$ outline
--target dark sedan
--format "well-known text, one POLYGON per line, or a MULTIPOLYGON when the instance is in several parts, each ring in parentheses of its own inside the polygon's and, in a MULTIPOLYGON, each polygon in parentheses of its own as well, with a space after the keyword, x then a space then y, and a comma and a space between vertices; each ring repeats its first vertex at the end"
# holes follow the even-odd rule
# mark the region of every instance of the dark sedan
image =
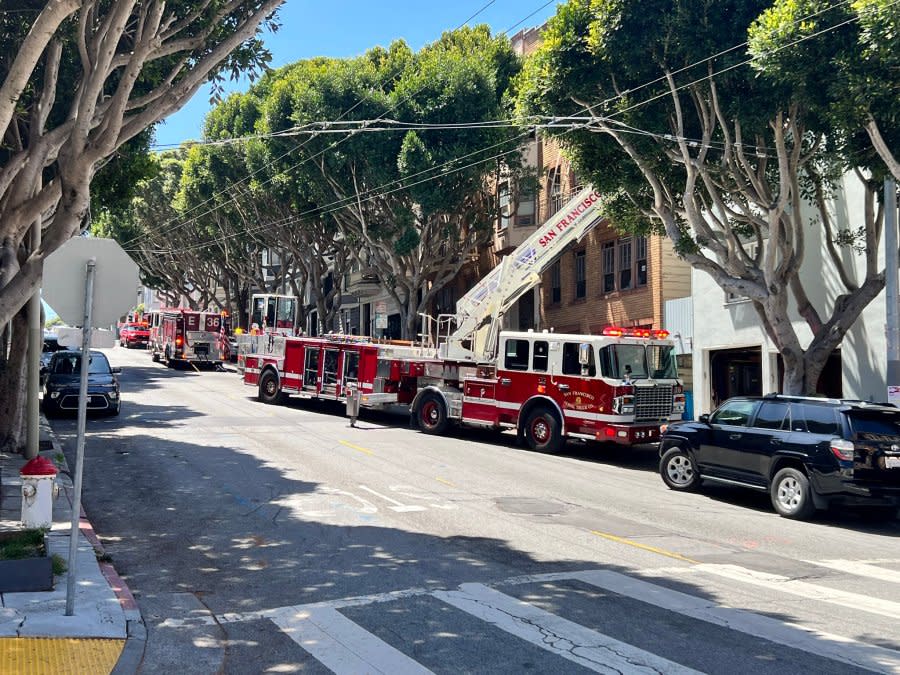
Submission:
MULTIPOLYGON (((47 367, 42 369, 43 389, 42 410, 48 417, 66 411, 78 411, 81 362, 81 350, 57 351, 52 357, 47 367)), ((113 415, 118 415, 121 407, 118 375, 122 370, 117 367, 111 367, 105 355, 97 351, 91 351, 88 375, 88 392, 87 411, 102 412, 113 415)))

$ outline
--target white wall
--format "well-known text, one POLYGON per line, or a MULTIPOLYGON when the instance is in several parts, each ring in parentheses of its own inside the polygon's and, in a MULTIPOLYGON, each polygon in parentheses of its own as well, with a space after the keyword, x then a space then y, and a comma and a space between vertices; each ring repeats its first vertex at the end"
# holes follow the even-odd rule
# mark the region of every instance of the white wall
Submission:
MULTIPOLYGON (((694 326, 694 354, 695 410, 697 414, 710 411, 709 356, 711 351, 728 348, 760 347, 763 355, 762 364, 763 392, 780 391, 781 383, 777 381, 776 349, 760 325, 758 316, 749 302, 727 303, 724 291, 704 272, 692 270, 692 287, 694 326)), ((845 397, 869 400, 886 400, 886 364, 885 299, 883 291, 866 309, 848 333, 841 346, 843 373, 843 393, 845 397)), ((807 207, 802 216, 809 224, 806 228, 806 254, 800 275, 809 298, 825 321, 832 314, 835 299, 842 290, 839 278, 825 248, 824 229, 818 221, 814 209, 807 207)), ((863 190, 855 176, 846 175, 832 205, 833 222, 837 228, 854 230, 863 224, 863 190)), ((795 328, 804 347, 810 343, 813 333, 796 312, 796 305, 791 299, 790 310, 795 328)), ((864 257, 845 247, 840 253, 855 271, 855 281, 864 279, 864 257)), ((879 264, 883 266, 883 244, 879 253, 879 264)))

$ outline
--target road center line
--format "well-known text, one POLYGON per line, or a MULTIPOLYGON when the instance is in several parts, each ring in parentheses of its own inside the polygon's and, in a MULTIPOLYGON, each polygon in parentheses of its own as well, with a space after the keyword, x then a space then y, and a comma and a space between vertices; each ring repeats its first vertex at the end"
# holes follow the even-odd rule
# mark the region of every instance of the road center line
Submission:
POLYGON ((344 440, 339 440, 339 443, 345 446, 363 453, 369 455, 376 455, 373 451, 363 447, 354 444, 344 440))
POLYGON ((455 485, 451 482, 447 480, 440 477, 435 477, 435 480, 446 485, 451 487, 455 487, 455 485))
POLYGON ((627 545, 643 550, 685 562, 697 564, 699 562, 676 552, 667 551, 667 550, 641 543, 633 540, 594 530, 591 530, 590 533, 608 540, 627 545))

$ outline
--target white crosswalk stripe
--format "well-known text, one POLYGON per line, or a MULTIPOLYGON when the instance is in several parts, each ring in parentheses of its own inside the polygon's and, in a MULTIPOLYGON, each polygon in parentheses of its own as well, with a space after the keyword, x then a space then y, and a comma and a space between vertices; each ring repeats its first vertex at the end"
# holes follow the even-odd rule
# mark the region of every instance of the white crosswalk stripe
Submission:
POLYGON ((900 653, 880 647, 786 623, 761 615, 738 609, 719 606, 713 602, 618 573, 609 571, 587 571, 575 573, 573 577, 586 583, 687 616, 761 638, 796 649, 823 656, 847 664, 879 672, 900 672, 900 653))
MULTIPOLYGON (((857 561, 842 559, 818 561, 806 561, 812 564, 824 567, 853 575, 876 579, 882 582, 900 584, 900 572, 883 567, 868 561, 857 561)), ((900 561, 885 561, 895 563, 900 561)))
POLYGON ((604 635, 480 584, 463 584, 458 591, 439 591, 432 594, 437 598, 503 630, 593 671, 603 673, 666 673, 688 675, 696 671, 604 635))
POLYGON ((816 584, 766 572, 747 569, 739 566, 726 564, 700 564, 687 567, 654 569, 655 573, 671 572, 678 575, 691 575, 708 574, 804 598, 810 600, 815 600, 877 615, 900 620, 900 603, 865 595, 835 589, 816 584))
POLYGON ((332 608, 318 607, 311 609, 287 608, 271 618, 284 632, 320 662, 336 673, 381 673, 385 675, 428 675, 432 672, 390 645, 379 639, 332 608))
MULTIPOLYGON (((214 622, 220 624, 269 619, 321 664, 337 674, 379 673, 424 675, 433 671, 346 616, 339 610, 395 603, 419 602, 430 597, 461 611, 469 621, 484 622, 532 646, 598 673, 663 673, 685 674, 698 672, 689 667, 570 620, 506 593, 502 590, 527 585, 579 583, 662 610, 809 654, 811 659, 826 659, 839 664, 881 673, 900 673, 900 654, 888 640, 872 644, 821 630, 822 622, 815 628, 724 605, 721 599, 704 598, 663 586, 653 578, 695 581, 704 576, 836 606, 895 620, 900 619, 900 603, 731 564, 700 563, 641 570, 644 579, 608 570, 588 570, 520 576, 498 581, 489 586, 477 583, 462 584, 455 590, 410 589, 237 614, 165 620, 160 626, 187 627, 214 622)), ((896 582, 895 572, 878 564, 893 564, 898 561, 864 561, 832 560, 809 563, 880 581, 896 582)), ((712 648, 731 649, 724 643, 712 648)))

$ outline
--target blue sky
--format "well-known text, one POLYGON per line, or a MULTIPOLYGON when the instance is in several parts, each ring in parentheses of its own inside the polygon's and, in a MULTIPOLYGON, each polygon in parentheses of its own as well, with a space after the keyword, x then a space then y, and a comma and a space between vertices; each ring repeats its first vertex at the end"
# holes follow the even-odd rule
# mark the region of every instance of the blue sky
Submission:
MULTIPOLYGON (((265 42, 273 55, 272 66, 279 67, 300 59, 321 56, 339 57, 356 56, 377 45, 386 45, 397 38, 404 38, 415 50, 436 39, 443 31, 457 28, 473 15, 483 9, 470 23, 488 23, 496 34, 512 28, 510 35, 524 28, 540 25, 555 13, 557 2, 544 0, 459 0, 452 2, 429 0, 286 0, 279 13, 282 28, 274 35, 265 35, 265 42)), ((157 145, 166 146, 201 137, 203 118, 210 108, 208 88, 203 88, 178 112, 156 127, 157 145)), ((249 86, 247 82, 228 83, 227 91, 244 91, 249 86)))

